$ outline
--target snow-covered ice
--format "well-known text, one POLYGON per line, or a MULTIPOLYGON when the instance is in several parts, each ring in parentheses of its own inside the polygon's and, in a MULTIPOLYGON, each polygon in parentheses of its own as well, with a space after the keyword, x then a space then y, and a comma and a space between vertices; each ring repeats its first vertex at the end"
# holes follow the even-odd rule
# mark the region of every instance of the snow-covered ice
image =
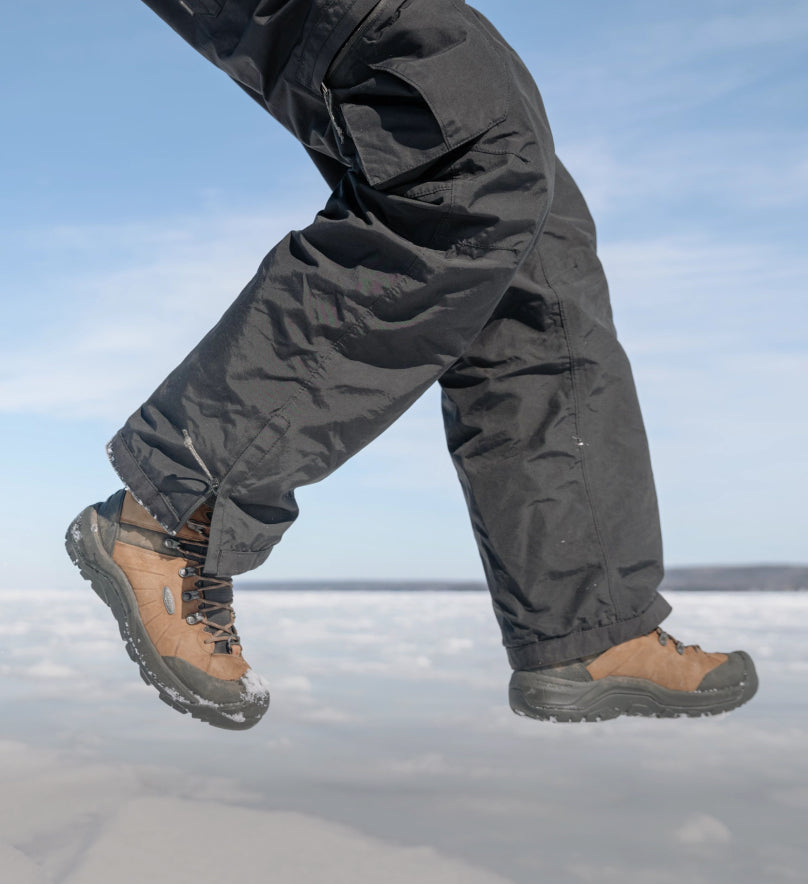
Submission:
POLYGON ((664 625, 677 639, 712 649, 747 648, 756 659, 762 686, 750 705, 720 718, 666 721, 625 719, 596 724, 556 725, 516 717, 506 704, 509 672, 488 597, 483 593, 238 592, 236 606, 247 660, 268 682, 273 701, 263 722, 248 732, 219 731, 168 708, 139 680, 106 607, 88 590, 1 593, 0 650, 0 867, 8 884, 108 884, 113 867, 116 882, 193 880, 197 884, 232 879, 290 884, 421 881, 448 884, 615 882, 653 884, 756 884, 804 880, 808 823, 808 594, 667 594, 675 609, 664 625))

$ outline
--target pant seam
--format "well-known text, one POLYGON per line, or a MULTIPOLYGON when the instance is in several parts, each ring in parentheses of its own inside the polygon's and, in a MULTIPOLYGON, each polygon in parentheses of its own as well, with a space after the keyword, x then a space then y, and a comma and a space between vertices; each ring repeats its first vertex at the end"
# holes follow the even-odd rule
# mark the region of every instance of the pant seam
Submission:
POLYGON ((594 529, 603 562, 607 589, 613 613, 619 622, 620 611, 615 602, 614 589, 612 584, 610 559, 604 541, 597 510, 592 492, 585 452, 585 442, 581 435, 580 416, 580 401, 573 348, 568 331, 568 317, 561 298, 549 279, 539 247, 539 265, 546 284, 555 297, 559 310, 561 321, 561 328, 569 360, 570 382, 573 401, 576 441, 579 447, 579 460, 581 467, 581 474, 594 529))

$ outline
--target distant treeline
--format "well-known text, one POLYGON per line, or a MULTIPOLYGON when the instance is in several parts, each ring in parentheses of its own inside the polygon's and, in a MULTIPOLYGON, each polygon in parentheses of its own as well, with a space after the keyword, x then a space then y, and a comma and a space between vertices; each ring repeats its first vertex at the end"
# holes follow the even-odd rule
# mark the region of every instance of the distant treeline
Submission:
POLYGON ((711 591, 808 591, 808 566, 748 566, 726 567, 707 567, 670 568, 663 582, 662 588, 672 590, 711 591))
MULTIPOLYGON (((662 590, 707 591, 808 591, 808 566, 744 566, 726 567, 709 567, 669 568, 662 585, 662 590)), ((239 589, 282 591, 397 591, 405 592, 422 591, 483 591, 487 588, 482 582, 468 581, 448 581, 340 580, 258 581, 246 579, 238 582, 239 589)))

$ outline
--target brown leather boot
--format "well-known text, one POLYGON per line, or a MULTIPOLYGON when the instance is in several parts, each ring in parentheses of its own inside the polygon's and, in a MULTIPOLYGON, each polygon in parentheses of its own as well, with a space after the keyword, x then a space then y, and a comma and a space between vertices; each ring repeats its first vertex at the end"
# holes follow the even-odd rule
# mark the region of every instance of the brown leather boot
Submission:
POLYGON ((510 705, 515 713, 539 719, 568 722, 606 720, 622 715, 658 717, 699 716, 728 711, 748 701, 756 692, 758 684, 754 663, 746 652, 706 653, 697 645, 685 646, 658 628, 648 634, 612 647, 599 654, 566 663, 534 670, 521 670, 513 672, 509 688, 510 705))
POLYGON ((126 490, 112 495, 106 502, 89 506, 74 520, 67 532, 66 547, 71 558, 99 596, 112 610, 131 658, 138 663, 143 680, 156 687, 162 700, 174 708, 221 728, 247 729, 261 719, 269 704, 269 692, 243 659, 240 640, 234 625, 232 579, 203 574, 212 509, 203 504, 176 535, 169 535, 126 490))

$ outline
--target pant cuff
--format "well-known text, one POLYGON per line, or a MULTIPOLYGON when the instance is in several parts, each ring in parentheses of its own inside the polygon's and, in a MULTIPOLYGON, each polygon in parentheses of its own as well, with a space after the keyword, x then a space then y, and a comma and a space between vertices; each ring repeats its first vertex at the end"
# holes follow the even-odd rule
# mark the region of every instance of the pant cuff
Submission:
POLYGON ((184 505, 182 512, 178 512, 174 505, 163 496, 145 473, 119 433, 107 444, 106 452, 113 468, 137 502, 171 534, 176 533, 185 523, 188 517, 205 499, 198 496, 184 495, 187 499, 182 501, 184 505))
POLYGON ((672 611, 671 605, 657 592, 652 603, 642 614, 630 619, 605 626, 581 631, 560 637, 543 639, 506 648, 509 662, 513 670, 533 669, 543 666, 557 664, 589 655, 600 653, 613 646, 648 633, 661 623, 672 611))

